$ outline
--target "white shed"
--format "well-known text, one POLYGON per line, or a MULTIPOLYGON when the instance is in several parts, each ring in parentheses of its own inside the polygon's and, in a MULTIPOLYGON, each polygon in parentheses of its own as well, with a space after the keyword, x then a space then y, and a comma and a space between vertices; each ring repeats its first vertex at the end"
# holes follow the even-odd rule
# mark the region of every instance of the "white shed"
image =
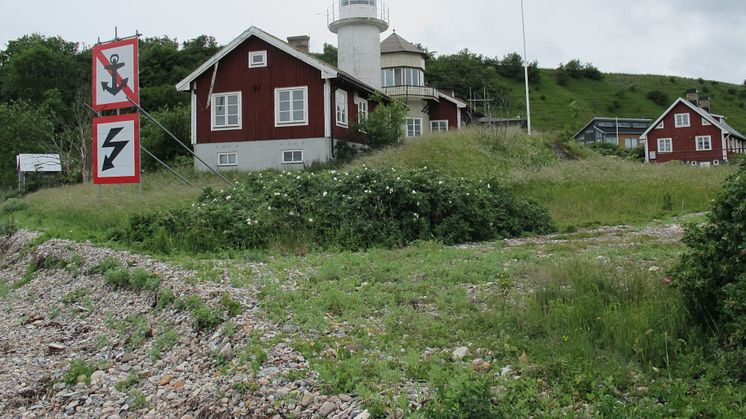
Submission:
POLYGON ((19 191, 23 192, 25 189, 25 173, 32 172, 36 172, 57 173, 62 172, 62 166, 59 154, 19 154, 17 157, 17 167, 19 179, 19 191))

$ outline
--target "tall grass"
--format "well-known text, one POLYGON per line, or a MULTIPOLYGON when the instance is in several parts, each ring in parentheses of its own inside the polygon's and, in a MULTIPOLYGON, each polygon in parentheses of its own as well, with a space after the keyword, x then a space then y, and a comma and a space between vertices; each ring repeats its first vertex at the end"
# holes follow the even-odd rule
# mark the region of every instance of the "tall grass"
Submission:
POLYGON ((646 222, 656 218, 705 211, 712 200, 721 189, 722 181, 735 169, 731 168, 699 169, 676 163, 661 165, 648 165, 612 158, 598 158, 563 163, 542 168, 529 176, 511 176, 507 187, 517 195, 535 200, 548 209, 559 228, 575 226, 606 225, 646 222))
POLYGON ((477 178, 496 175, 503 180, 503 185, 518 196, 532 199, 548 210, 559 229, 585 226, 648 222, 657 218, 707 210, 709 203, 720 190, 722 182, 734 169, 730 167, 720 167, 707 170, 674 163, 661 165, 632 162, 613 157, 604 157, 576 143, 559 141, 557 134, 540 133, 530 137, 521 132, 509 130, 469 129, 409 141, 403 146, 384 150, 363 158, 352 165, 366 165, 374 167, 430 167, 449 175, 477 178))
POLYGON ((679 291, 663 285, 660 274, 653 273, 639 264, 614 265, 566 260, 557 264, 538 268, 532 275, 537 288, 527 299, 521 319, 530 335, 549 340, 549 345, 558 348, 563 352, 579 352, 580 356, 594 357, 600 353, 609 352, 629 362, 648 367, 666 367, 685 350, 689 344, 703 344, 702 335, 691 328, 691 319, 679 291))
POLYGON ((26 196, 23 201, 28 204, 28 209, 15 213, 16 220, 22 225, 44 231, 53 236, 84 240, 104 240, 111 231, 125 227, 131 215, 151 210, 187 207, 196 199, 204 186, 226 187, 225 183, 220 183, 213 178, 197 175, 193 179, 198 187, 193 188, 166 173, 159 172, 143 175, 143 192, 139 193, 138 185, 104 185, 80 184, 42 190, 26 196))

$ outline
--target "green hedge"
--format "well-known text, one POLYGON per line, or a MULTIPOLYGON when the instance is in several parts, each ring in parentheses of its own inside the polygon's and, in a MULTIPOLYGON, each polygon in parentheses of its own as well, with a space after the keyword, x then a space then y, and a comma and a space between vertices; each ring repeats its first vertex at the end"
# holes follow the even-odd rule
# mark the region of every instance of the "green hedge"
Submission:
POLYGON ((688 301, 692 313, 699 322, 715 334, 719 342, 726 352, 727 365, 737 378, 746 382, 746 166, 741 166, 740 170, 728 178, 723 189, 714 202, 706 224, 689 226, 684 239, 687 249, 673 273, 675 285, 681 289, 688 301))
POLYGON ((499 186, 496 180, 475 181, 445 177, 432 170, 376 170, 364 168, 348 172, 250 173, 245 181, 228 190, 218 191, 207 189, 190 209, 155 213, 132 217, 128 229, 119 236, 123 240, 140 244, 150 250, 167 252, 174 249, 197 252, 231 249, 266 248, 279 244, 355 250, 376 247, 398 247, 417 240, 438 240, 448 244, 481 241, 518 236, 527 233, 545 233, 554 230, 548 213, 536 205, 516 198, 499 186))

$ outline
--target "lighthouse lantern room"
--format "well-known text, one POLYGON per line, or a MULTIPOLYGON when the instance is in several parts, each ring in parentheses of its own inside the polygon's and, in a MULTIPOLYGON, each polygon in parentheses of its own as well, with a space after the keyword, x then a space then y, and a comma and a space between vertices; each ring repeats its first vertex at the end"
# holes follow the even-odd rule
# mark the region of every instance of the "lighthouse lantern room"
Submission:
POLYGON ((338 64, 339 68, 375 88, 381 88, 381 63, 380 34, 389 28, 389 9, 383 2, 375 0, 338 0, 333 3, 328 10, 327 14, 328 26, 330 31, 338 35, 338 64))

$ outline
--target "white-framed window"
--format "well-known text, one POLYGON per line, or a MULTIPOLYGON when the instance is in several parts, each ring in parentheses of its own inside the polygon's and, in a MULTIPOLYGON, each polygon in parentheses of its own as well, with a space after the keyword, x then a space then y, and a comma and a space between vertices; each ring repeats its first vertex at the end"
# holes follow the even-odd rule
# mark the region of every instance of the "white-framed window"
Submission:
POLYGON ((266 67, 267 65, 267 51, 266 50, 262 51, 253 51, 249 52, 249 68, 253 68, 266 67))
POLYGON ((418 137, 422 135, 422 118, 412 118, 408 117, 406 120, 406 137, 418 137))
POLYGON ((301 87, 281 88, 275 89, 275 127, 308 125, 308 86, 301 87))
POLYGON ((217 93, 212 95, 211 104, 212 102, 212 130, 240 129, 242 124, 241 111, 242 106, 241 99, 241 92, 231 92, 227 93, 217 93))
POLYGON ((715 160, 712 162, 713 166, 719 166, 720 164, 720 160, 715 160))
POLYGON ((672 142, 672 138, 659 138, 658 141, 658 153, 669 153, 673 152, 672 142))
POLYGON ((664 121, 661 121, 656 127, 656 129, 664 129, 665 127, 664 121))
POLYGON ((231 152, 229 153, 218 153, 218 166, 237 166, 237 152, 231 152))
POLYGON ((675 127, 678 128, 689 127, 690 125, 690 116, 687 112, 682 114, 675 114, 675 127))
POLYGON ((430 123, 431 132, 443 132, 448 131, 449 127, 449 121, 447 120, 431 120, 430 123))
POLYGON ((638 146, 638 138, 632 137, 628 138, 625 138, 625 148, 628 149, 634 148, 638 146))
POLYGON ((424 86, 424 73, 421 69, 415 68, 387 68, 381 70, 381 79, 383 87, 402 86, 424 86))
POLYGON ((284 150, 282 153, 282 164, 301 164, 304 162, 303 157, 303 150, 284 150))
POLYGON ((336 116, 336 125, 344 128, 348 127, 348 93, 343 90, 336 90, 335 94, 336 116))
POLYGON ((712 141, 711 136, 696 136, 696 150, 699 151, 708 151, 712 150, 712 141))
POLYGON ((361 99, 357 104, 358 115, 357 116, 358 123, 359 123, 367 119, 368 115, 368 102, 367 100, 363 100, 361 99))
POLYGON ((712 125, 712 123, 704 117, 702 117, 702 124, 703 126, 707 126, 712 125))

